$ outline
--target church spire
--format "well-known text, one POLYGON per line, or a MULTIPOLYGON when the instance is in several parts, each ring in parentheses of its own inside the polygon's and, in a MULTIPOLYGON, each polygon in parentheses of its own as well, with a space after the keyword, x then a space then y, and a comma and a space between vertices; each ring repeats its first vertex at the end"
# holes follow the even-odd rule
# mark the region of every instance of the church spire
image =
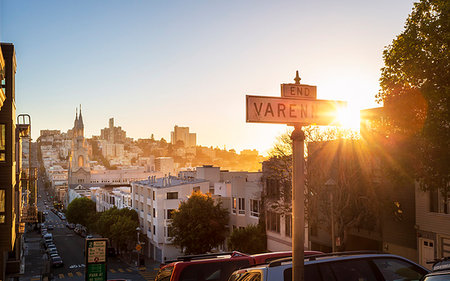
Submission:
POLYGON ((82 116, 81 107, 81 103, 80 106, 80 110, 78 118, 80 120, 78 120, 80 128, 84 128, 84 126, 82 116))

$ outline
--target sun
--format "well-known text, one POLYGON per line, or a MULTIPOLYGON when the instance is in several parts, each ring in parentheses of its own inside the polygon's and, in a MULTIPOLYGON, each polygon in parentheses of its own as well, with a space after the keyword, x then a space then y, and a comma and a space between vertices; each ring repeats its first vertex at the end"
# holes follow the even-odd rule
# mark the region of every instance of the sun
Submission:
POLYGON ((337 121, 343 128, 348 129, 359 131, 360 127, 360 110, 356 108, 349 107, 342 109, 338 110, 337 115, 337 121))

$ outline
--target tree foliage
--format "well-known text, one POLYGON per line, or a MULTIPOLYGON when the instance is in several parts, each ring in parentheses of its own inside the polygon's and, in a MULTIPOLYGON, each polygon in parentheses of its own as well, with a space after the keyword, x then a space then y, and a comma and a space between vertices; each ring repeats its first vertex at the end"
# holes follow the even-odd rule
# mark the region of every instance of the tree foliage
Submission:
POLYGON ((446 0, 420 0, 414 7, 406 22, 404 31, 393 40, 392 44, 386 47, 383 54, 385 66, 381 69, 380 90, 376 97, 379 102, 383 102, 389 122, 386 135, 390 140, 391 149, 387 153, 399 150, 396 160, 400 162, 400 167, 412 177, 419 180, 424 189, 449 188, 450 172, 449 168, 450 156, 449 144, 450 134, 449 98, 450 94, 450 2, 446 0), (415 148, 412 155, 410 148, 415 148))
POLYGON ((202 254, 211 251, 211 249, 218 246, 223 243, 226 237, 228 220, 229 216, 228 211, 222 207, 221 202, 215 203, 211 196, 203 194, 199 192, 195 192, 185 201, 180 203, 178 210, 175 210, 172 215, 172 222, 170 230, 172 232, 174 245, 179 247, 187 254, 202 254))
POLYGON ((96 203, 91 200, 82 196, 81 198, 75 198, 68 206, 66 212, 66 217, 69 222, 83 225, 87 226, 91 223, 92 219, 95 215, 96 211, 96 203))
POLYGON ((234 230, 228 239, 228 248, 234 250, 249 254, 253 254, 265 252, 267 248, 267 239, 264 227, 259 225, 249 225, 244 228, 238 228, 234 230))
POLYGON ((137 211, 125 208, 121 209, 116 209, 118 208, 114 207, 110 209, 101 213, 96 224, 96 231, 104 237, 110 238, 113 243, 119 247, 119 249, 127 249, 137 241, 137 236, 136 229, 139 225, 139 221, 137 211))
MULTIPOLYGON (((305 183, 305 206, 309 224, 327 230, 331 229, 330 208, 330 191, 333 195, 336 236, 341 238, 341 245, 340 249, 344 249, 347 238, 348 230, 354 227, 360 227, 373 230, 379 226, 377 215, 380 207, 376 192, 376 185, 372 182, 370 174, 372 166, 370 152, 355 131, 333 127, 321 128, 314 126, 304 128, 306 145, 305 154, 306 159, 305 164, 307 173, 305 183), (336 183, 331 191, 326 184, 331 178, 336 183)), ((265 164, 264 174, 269 184, 272 180, 274 186, 278 186, 278 198, 265 198, 266 207, 282 214, 290 214, 292 210, 291 200, 292 186, 292 143, 289 131, 278 138, 277 143, 271 153, 271 157, 265 164)))

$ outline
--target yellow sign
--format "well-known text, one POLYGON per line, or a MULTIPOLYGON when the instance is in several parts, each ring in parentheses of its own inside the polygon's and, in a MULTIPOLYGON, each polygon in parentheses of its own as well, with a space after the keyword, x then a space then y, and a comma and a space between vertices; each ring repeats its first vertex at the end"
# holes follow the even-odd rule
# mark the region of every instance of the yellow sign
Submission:
POLYGON ((142 246, 139 244, 136 245, 136 250, 139 251, 142 249, 142 246))

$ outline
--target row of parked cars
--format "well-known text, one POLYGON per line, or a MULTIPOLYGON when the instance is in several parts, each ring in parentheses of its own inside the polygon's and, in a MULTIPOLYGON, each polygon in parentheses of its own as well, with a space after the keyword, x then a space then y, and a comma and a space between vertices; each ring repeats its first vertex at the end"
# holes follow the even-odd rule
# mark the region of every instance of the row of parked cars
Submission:
POLYGON ((64 266, 64 265, 63 261, 58 252, 55 243, 54 245, 53 237, 52 233, 48 233, 46 228, 41 226, 41 231, 43 236, 45 249, 52 267, 60 267, 64 266))
POLYGON ((61 212, 54 208, 52 208, 51 211, 57 215, 61 220, 66 220, 65 214, 61 212))
MULTIPOLYGON (((450 280, 450 259, 440 260, 433 266, 434 272, 430 273, 429 270, 407 259, 400 256, 372 251, 325 253, 313 251, 304 251, 304 281, 377 281, 406 280, 427 281, 450 280), (444 273, 447 279, 440 279, 444 273)), ((249 255, 238 252, 216 254, 188 256, 180 257, 176 260, 163 263, 154 281, 195 281, 199 280, 224 281, 292 281, 292 252, 278 252, 249 255)))

